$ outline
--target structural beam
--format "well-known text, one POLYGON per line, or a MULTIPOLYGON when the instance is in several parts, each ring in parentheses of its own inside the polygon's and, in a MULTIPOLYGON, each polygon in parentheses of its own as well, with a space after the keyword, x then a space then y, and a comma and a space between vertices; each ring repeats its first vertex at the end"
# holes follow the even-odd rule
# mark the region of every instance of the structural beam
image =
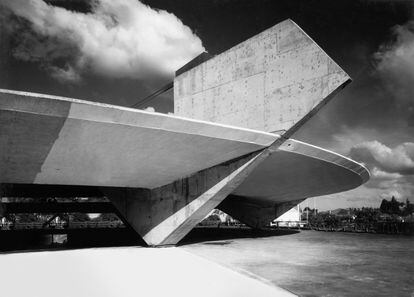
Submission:
POLYGON ((49 197, 58 198, 89 197, 103 197, 102 193, 99 189, 99 187, 74 185, 62 185, 40 184, 23 184, 1 183, 0 186, 1 191, 3 197, 33 198, 45 198, 49 197))
POLYGON ((70 213, 74 212, 85 213, 114 213, 116 210, 113 205, 109 202, 3 202, 3 204, 0 200, 0 209, 2 204, 4 213, 70 213))
POLYGON ((267 226, 275 219, 304 200, 302 199, 280 203, 259 201, 254 199, 232 195, 231 195, 221 203, 218 208, 241 222, 255 229, 261 229, 267 226))
MULTIPOLYGON (((166 115, 74 99, 0 89, 0 145, 0 174, 0 183, 90 186, 95 188, 73 188, 73 192, 100 190, 113 203, 124 219, 150 246, 176 244, 216 206, 254 228, 260 228, 309 195, 319 193, 311 185, 317 184, 306 179, 303 188, 297 188, 288 174, 297 179, 303 169, 315 177, 323 177, 331 171, 337 174, 329 179, 341 182, 324 183, 322 192, 344 190, 358 185, 370 176, 360 164, 350 164, 343 157, 290 141, 290 137, 324 106, 342 88, 350 82, 350 78, 316 43, 291 20, 287 20, 210 59, 201 56, 179 71, 174 81, 174 115, 166 115), (281 186, 277 186, 273 176, 282 177, 277 180, 281 186), (302 166, 285 166, 296 163, 302 166), (311 174, 321 170, 323 174, 311 174), (309 152, 315 153, 309 158, 309 152)), ((38 190, 37 196, 56 191, 50 187, 38 190)), ((27 191, 23 188, 10 189, 14 193, 27 191)))
POLYGON ((226 124, 263 131, 274 132, 281 134, 290 129, 295 125, 301 126, 300 121, 306 121, 325 104, 341 89, 350 82, 350 78, 297 24, 288 19, 209 59, 197 58, 185 68, 185 72, 179 71, 174 80, 174 113, 180 116, 226 124), (197 66, 190 68, 193 63, 197 66))
POLYGON ((139 233, 147 244, 153 246, 177 244, 182 238, 226 198, 230 193, 234 191, 259 163, 269 156, 271 152, 267 149, 249 155, 240 159, 201 171, 183 179, 178 180, 170 184, 151 190, 126 188, 128 189, 112 188, 104 189, 106 196, 110 199, 132 228, 139 233))

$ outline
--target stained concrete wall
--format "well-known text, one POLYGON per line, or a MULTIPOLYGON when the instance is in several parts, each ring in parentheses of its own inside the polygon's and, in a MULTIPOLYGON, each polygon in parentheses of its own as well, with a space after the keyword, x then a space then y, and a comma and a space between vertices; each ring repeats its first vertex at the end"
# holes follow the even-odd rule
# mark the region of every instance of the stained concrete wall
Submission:
POLYGON ((104 186, 154 188, 167 184, 201 170, 264 148, 278 138, 273 134, 226 126, 133 109, 66 98, 0 89, 0 183, 9 183, 104 186))
POLYGON ((177 76, 174 81, 174 110, 176 115, 271 132, 282 131, 289 129, 323 100, 349 80, 349 76, 311 39, 292 20, 286 20, 188 71, 177 76))
POLYGON ((260 152, 251 154, 238 160, 206 169, 186 178, 178 180, 173 183, 152 190, 144 189, 102 189, 131 227, 150 245, 163 245, 176 244, 193 228, 215 208, 242 183, 245 178, 262 162, 271 154, 266 148, 260 152))

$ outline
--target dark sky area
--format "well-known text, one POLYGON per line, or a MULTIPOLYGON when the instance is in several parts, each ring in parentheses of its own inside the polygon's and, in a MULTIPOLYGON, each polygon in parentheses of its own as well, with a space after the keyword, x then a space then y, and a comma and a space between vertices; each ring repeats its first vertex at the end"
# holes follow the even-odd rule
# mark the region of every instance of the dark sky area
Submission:
MULTIPOLYGON (((5 0, 0 6, 0 88, 17 89, 130 106, 173 79, 173 71, 204 49, 215 55, 288 18, 292 19, 330 55, 351 77, 354 81, 293 137, 352 157, 368 166, 372 174, 371 181, 358 189, 331 197, 317 198, 318 207, 324 209, 343 207, 379 206, 381 199, 393 196, 402 201, 408 198, 414 201, 414 1, 322 0, 228 0, 151 0, 143 1, 148 7, 133 0, 111 1, 124 4, 123 9, 106 0, 91 1, 46 1, 61 10, 52 10, 40 0, 26 1, 5 0), (105 31, 118 26, 129 28, 130 35, 105 31), (134 51, 134 46, 141 49, 137 55, 134 51), (164 11, 176 15, 174 19, 164 11), (114 41, 120 46, 113 48, 114 41)), ((173 100, 170 92, 147 103, 160 112, 173 112, 173 100)))

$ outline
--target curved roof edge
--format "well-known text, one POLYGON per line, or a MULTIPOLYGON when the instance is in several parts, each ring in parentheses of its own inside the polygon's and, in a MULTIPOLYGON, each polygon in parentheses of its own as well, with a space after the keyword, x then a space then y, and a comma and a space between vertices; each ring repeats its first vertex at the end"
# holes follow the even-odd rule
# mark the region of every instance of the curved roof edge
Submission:
POLYGON ((0 89, 0 110, 7 110, 71 118, 79 120, 106 122, 110 124, 118 124, 144 127, 142 128, 160 129, 170 132, 174 132, 188 134, 198 134, 204 136, 217 138, 254 144, 263 148, 269 145, 281 136, 276 134, 263 131, 195 119, 182 117, 172 114, 168 114, 104 103, 59 96, 29 92, 5 89, 0 89), (69 115, 66 110, 61 114, 57 109, 51 108, 57 105, 68 105, 70 109, 69 115), (38 104, 37 99, 45 103, 44 105, 38 104), (20 103, 19 99, 24 101, 20 103))
POLYGON ((365 183, 369 180, 371 175, 369 170, 362 164, 355 161, 347 157, 337 153, 317 146, 293 139, 287 139, 278 149, 284 151, 303 155, 317 159, 337 165, 342 167, 359 175, 361 179, 361 185, 365 183))

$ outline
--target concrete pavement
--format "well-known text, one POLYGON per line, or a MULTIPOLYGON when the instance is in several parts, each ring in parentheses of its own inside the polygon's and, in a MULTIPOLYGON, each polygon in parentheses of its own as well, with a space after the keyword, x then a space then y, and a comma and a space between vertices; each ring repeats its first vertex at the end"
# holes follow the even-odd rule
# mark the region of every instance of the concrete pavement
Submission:
POLYGON ((194 255, 180 248, 132 248, 112 248, 33 252, 0 255, 0 292, 2 296, 15 297, 25 296, 60 297, 104 297, 155 296, 178 296, 182 297, 191 296, 205 297, 218 296, 233 296, 237 297, 252 296, 296 296, 289 292, 247 275, 229 269, 225 267, 194 255))

